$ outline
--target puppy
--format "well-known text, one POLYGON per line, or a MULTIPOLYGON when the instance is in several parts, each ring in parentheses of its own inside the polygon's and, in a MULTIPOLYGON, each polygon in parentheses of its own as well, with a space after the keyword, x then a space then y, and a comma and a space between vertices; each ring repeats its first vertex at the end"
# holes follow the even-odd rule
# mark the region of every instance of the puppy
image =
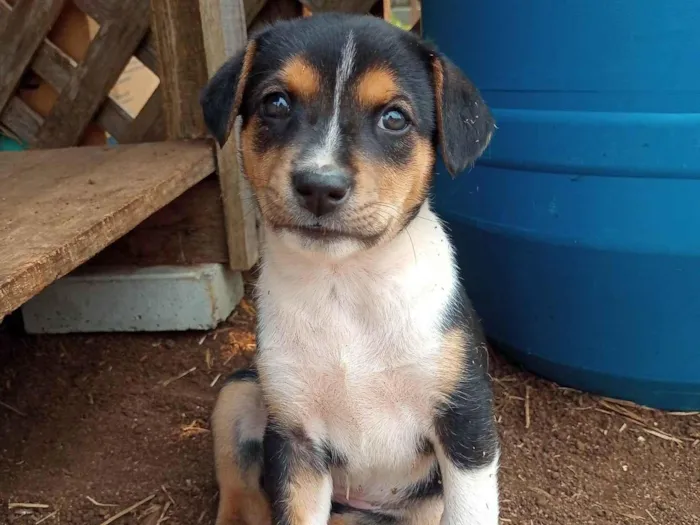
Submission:
POLYGON ((201 99, 206 123, 221 146, 229 139, 238 115, 241 165, 252 189, 264 229, 260 275, 257 283, 258 345, 254 368, 233 374, 221 391, 212 418, 216 467, 220 496, 217 524, 352 525, 498 525, 497 467, 499 455, 483 334, 459 280, 452 246, 443 226, 430 207, 428 195, 438 149, 453 176, 473 163, 489 143, 495 124, 478 91, 449 60, 421 39, 372 17, 332 14, 276 23, 252 38, 244 51, 224 64, 203 91, 201 99))

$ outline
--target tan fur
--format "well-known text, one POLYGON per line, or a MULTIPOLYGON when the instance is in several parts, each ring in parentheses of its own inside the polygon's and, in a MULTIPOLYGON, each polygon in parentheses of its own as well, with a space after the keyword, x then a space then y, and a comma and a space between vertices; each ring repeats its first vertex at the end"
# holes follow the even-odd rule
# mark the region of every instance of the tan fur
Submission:
POLYGON ((244 524, 255 525, 267 525, 271 523, 271 515, 268 500, 259 487, 260 466, 255 466, 244 472, 239 467, 234 448, 236 441, 236 426, 239 422, 243 425, 249 426, 253 432, 256 427, 264 427, 266 418, 259 385, 251 382, 235 382, 224 386, 220 393, 212 417, 212 430, 214 437, 214 448, 216 475, 220 492, 219 504, 216 525, 237 525, 242 519, 244 524))
POLYGON ((449 396, 456 388, 463 374, 463 370, 466 362, 465 350, 468 342, 467 335, 462 328, 454 328, 444 334, 442 341, 438 368, 439 372, 440 390, 445 397, 449 396))
POLYGON ((242 153, 243 169, 254 191, 264 218, 273 223, 290 223, 286 204, 290 196, 290 175, 292 159, 296 153, 292 148, 270 149, 261 154, 256 153, 255 138, 260 124, 259 117, 253 116, 248 124, 241 132, 240 136, 242 153))
POLYGON ((255 41, 251 40, 247 46, 240 75, 236 89, 232 110, 227 123, 227 127, 226 136, 228 137, 233 129, 235 121, 238 116, 248 78, 253 65, 254 59, 256 53, 257 45, 255 41))
POLYGON ((376 107, 385 105, 392 101, 399 93, 399 89, 394 74, 388 69, 381 67, 366 70, 357 81, 357 86, 355 92, 357 102, 362 108, 372 109, 376 107))
POLYGON ((384 234, 388 239, 404 226, 403 220, 406 214, 423 201, 430 185, 431 167, 434 160, 434 152, 429 140, 417 136, 410 161, 405 166, 396 166, 370 159, 360 154, 354 154, 353 163, 357 170, 354 207, 367 224, 367 228, 384 234))
POLYGON ((446 142, 442 136, 443 130, 443 114, 444 84, 444 69, 443 64, 439 57, 433 56, 432 63, 433 77, 435 97, 436 119, 437 128, 441 150, 444 158, 448 157, 445 149, 446 147, 446 142))
POLYGON ((320 74, 310 63, 300 56, 294 56, 282 66, 281 73, 281 77, 290 92, 304 100, 311 100, 319 94, 321 86, 320 74))

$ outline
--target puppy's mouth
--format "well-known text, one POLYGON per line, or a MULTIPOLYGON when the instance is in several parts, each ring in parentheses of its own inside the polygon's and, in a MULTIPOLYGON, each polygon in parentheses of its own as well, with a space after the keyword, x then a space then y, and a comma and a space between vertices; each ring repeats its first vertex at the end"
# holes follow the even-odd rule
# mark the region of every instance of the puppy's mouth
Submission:
POLYGON ((365 243, 374 243, 381 237, 382 233, 376 234, 366 234, 362 233, 345 231, 325 226, 319 223, 314 224, 300 225, 293 225, 287 224, 275 226, 275 229, 294 233, 302 237, 312 240, 324 242, 330 242, 342 240, 354 240, 361 241, 365 243))

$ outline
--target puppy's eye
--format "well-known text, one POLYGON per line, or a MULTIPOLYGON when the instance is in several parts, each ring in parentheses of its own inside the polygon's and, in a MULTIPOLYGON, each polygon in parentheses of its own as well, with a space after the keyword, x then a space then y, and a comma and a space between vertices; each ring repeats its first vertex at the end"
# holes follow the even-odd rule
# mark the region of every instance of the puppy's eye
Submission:
POLYGON ((284 93, 278 92, 267 95, 263 100, 261 108, 263 116, 274 119, 282 119, 288 117, 291 112, 291 105, 287 96, 284 93))
POLYGON ((379 127, 387 131, 394 132, 400 132, 406 130, 409 124, 409 121, 405 114, 400 110, 396 108, 389 108, 384 111, 381 116, 378 123, 379 127))

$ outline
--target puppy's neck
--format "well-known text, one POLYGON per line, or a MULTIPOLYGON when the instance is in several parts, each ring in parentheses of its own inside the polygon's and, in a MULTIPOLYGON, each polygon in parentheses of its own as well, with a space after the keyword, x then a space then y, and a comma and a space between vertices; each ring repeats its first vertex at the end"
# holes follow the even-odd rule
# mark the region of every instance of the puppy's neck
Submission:
POLYGON ((318 278, 337 277, 359 278, 377 276, 390 277, 399 275, 408 271, 412 273, 421 268, 429 273, 423 277, 429 281, 433 272, 447 272, 451 277, 455 274, 453 250, 442 224, 426 200, 415 218, 398 234, 392 239, 370 248, 356 251, 345 257, 338 257, 331 253, 306 251, 290 245, 279 234, 266 229, 262 255, 262 272, 293 281, 299 279, 307 282, 318 278))

